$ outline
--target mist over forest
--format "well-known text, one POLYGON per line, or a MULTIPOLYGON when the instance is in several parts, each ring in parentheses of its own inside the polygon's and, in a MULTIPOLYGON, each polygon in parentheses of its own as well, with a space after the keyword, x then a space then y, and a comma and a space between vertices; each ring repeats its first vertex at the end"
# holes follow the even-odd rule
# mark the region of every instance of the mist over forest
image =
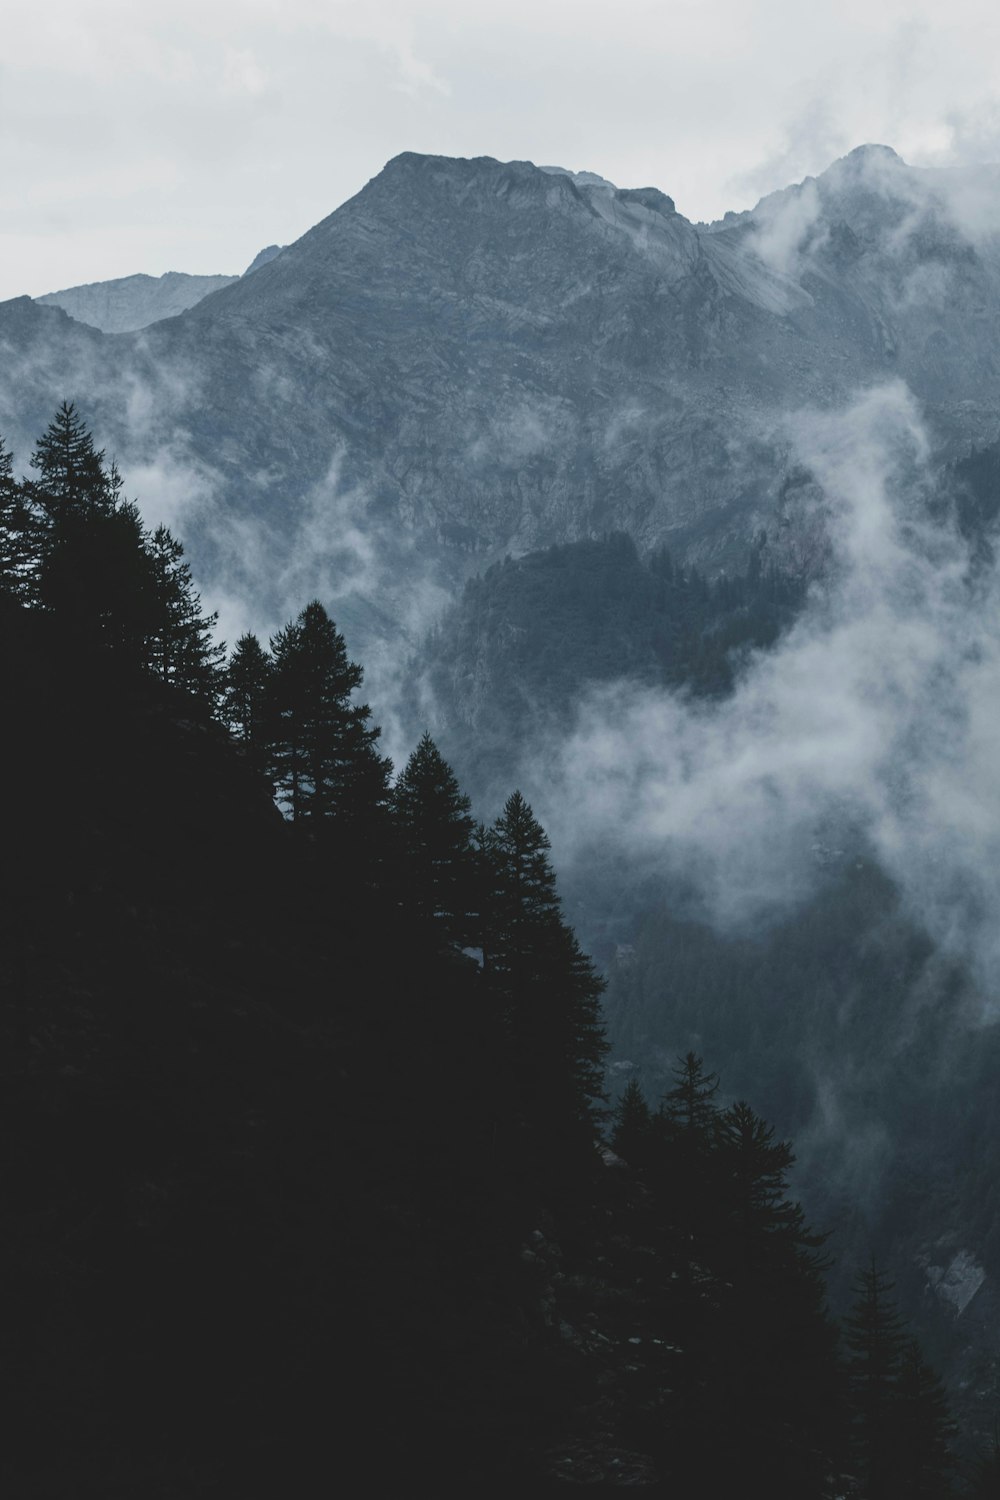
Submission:
POLYGON ((921 171, 870 145, 743 213, 696 226, 659 190, 522 162, 403 155, 295 244, 262 252, 242 276, 121 281, 0 304, 0 600, 11 812, 5 910, 12 1338, 2 1380, 21 1433, 6 1458, 16 1494, 124 1493, 231 1494, 308 1474, 329 1440, 332 1392, 353 1386, 333 1434, 386 1429, 385 1473, 482 1484, 490 1452, 505 1486, 617 1484, 722 1496, 739 1482, 791 1500, 993 1494, 1000 1469, 1000 1160, 995 1081, 1000 1063, 1000 579, 996 560, 1000 493, 1000 235, 996 168, 921 171))

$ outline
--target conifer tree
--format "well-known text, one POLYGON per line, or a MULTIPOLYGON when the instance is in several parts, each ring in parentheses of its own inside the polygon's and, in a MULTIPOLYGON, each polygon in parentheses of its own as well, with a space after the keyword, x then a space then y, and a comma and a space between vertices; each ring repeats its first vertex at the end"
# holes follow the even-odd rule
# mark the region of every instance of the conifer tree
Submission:
POLYGON ((63 401, 38 443, 30 462, 40 477, 29 485, 31 498, 41 511, 49 531, 57 533, 63 523, 74 517, 91 517, 96 514, 108 515, 114 510, 117 497, 104 463, 104 453, 95 449, 91 435, 79 417, 74 404, 63 401))
POLYGON ((734 1483, 746 1467, 757 1476, 758 1485, 777 1500, 797 1500, 823 1495, 840 1438, 840 1394, 835 1350, 836 1330, 826 1311, 822 1250, 825 1237, 810 1231, 800 1205, 788 1198, 788 1177, 795 1159, 787 1143, 774 1140, 774 1131, 742 1100, 721 1113, 717 1123, 717 1169, 714 1179, 720 1210, 716 1242, 709 1252, 716 1283, 717 1317, 711 1380, 717 1409, 727 1412, 727 1441, 734 1483))
POLYGON ((66 641, 75 651, 112 650, 120 666, 137 671, 143 664, 145 644, 155 617, 151 570, 144 529, 136 507, 121 500, 122 481, 114 463, 108 468, 72 404, 63 403, 40 440, 31 460, 39 479, 25 482, 24 493, 38 524, 38 599, 43 609, 59 617, 66 641))
POLYGON ((630 1166, 639 1169, 650 1165, 654 1157, 654 1145, 653 1115, 636 1079, 630 1079, 614 1111, 614 1125, 611 1138, 612 1147, 630 1166))
POLYGON ((484 840, 487 886, 486 913, 483 925, 484 977, 518 1062, 530 1113, 537 1116, 538 1109, 593 1129, 602 1094, 603 1062, 607 1046, 600 1017, 600 997, 605 986, 562 918, 554 873, 548 858, 549 840, 522 795, 514 792, 484 840))
POLYGON ((461 790, 451 768, 443 758, 428 733, 424 734, 392 789, 391 806, 398 833, 407 901, 420 916, 438 927, 444 939, 464 947, 474 940, 479 864, 473 849, 474 822, 470 814, 470 800, 461 790))
POLYGON ((893 1297, 894 1285, 878 1268, 873 1256, 870 1266, 861 1272, 855 1284, 856 1300, 845 1324, 846 1345, 849 1351, 848 1376, 854 1425, 855 1459, 865 1486, 866 1500, 888 1500, 895 1495, 895 1466, 898 1444, 897 1397, 905 1338, 893 1297))
POLYGON ((904 1345, 899 1367, 896 1401, 896 1459, 893 1494, 901 1500, 944 1500, 951 1491, 950 1482, 955 1466, 953 1446, 957 1431, 941 1380, 925 1361, 918 1340, 908 1339, 904 1345))
POLYGON ((271 656, 263 649, 256 635, 248 632, 238 639, 225 672, 223 706, 223 721, 256 758, 262 750, 265 735, 267 697, 272 667, 271 656))
POLYGON ((352 702, 352 693, 362 683, 362 668, 348 659, 344 640, 319 601, 314 601, 270 640, 273 665, 268 695, 267 730, 270 769, 280 799, 292 820, 318 823, 335 819, 343 825, 364 820, 386 804, 391 764, 375 750, 381 729, 370 722, 370 706, 352 702))
POLYGON ((35 602, 40 523, 27 501, 24 491, 14 478, 12 456, 0 436, 0 593, 24 605, 35 602))
POLYGON ((156 622, 148 643, 149 663, 155 675, 194 698, 210 711, 214 710, 222 684, 222 664, 226 649, 213 638, 219 614, 203 615, 200 597, 194 587, 190 566, 185 562, 183 546, 162 523, 153 534, 149 544, 156 622))
POLYGON ((703 1060, 690 1050, 673 1070, 674 1084, 664 1097, 664 1114, 675 1136, 688 1142, 691 1148, 703 1154, 714 1146, 720 1111, 713 1101, 719 1087, 718 1074, 705 1072, 703 1060))

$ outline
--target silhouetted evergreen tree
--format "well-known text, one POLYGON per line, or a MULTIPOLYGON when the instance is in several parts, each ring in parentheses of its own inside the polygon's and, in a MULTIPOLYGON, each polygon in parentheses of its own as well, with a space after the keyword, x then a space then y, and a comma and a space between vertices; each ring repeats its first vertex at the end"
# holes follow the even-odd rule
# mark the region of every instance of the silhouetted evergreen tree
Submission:
POLYGON ((362 683, 362 668, 348 659, 344 640, 319 601, 314 601, 270 640, 273 665, 268 694, 267 729, 270 769, 280 799, 293 821, 320 822, 336 818, 343 826, 368 819, 387 802, 390 765, 375 749, 381 730, 371 723, 369 705, 352 702, 352 693, 362 683))
POLYGON ((29 484, 29 493, 42 514, 50 534, 57 538, 61 525, 71 517, 83 518, 101 514, 110 515, 115 507, 117 495, 111 476, 104 463, 104 452, 95 449, 92 436, 79 417, 74 404, 63 401, 31 456, 31 464, 40 477, 29 484))
POLYGON ((845 1323, 845 1338, 849 1353, 848 1376, 853 1416, 855 1461, 864 1486, 865 1500, 893 1500, 897 1492, 896 1465, 899 1435, 897 1399, 905 1337, 893 1297, 894 1285, 877 1267, 873 1257, 870 1266, 858 1276, 855 1286, 857 1298, 845 1323))
POLYGON ((219 614, 203 615, 200 597, 194 587, 190 566, 185 562, 183 546, 162 523, 153 534, 148 545, 155 602, 155 625, 148 642, 148 657, 151 668, 161 681, 176 687, 197 701, 210 712, 214 711, 221 689, 225 647, 213 639, 219 614))
POLYGON ((249 750, 256 763, 264 753, 268 688, 272 669, 272 660, 253 633, 246 633, 237 640, 224 674, 222 714, 224 722, 249 750))
POLYGON ((445 940, 462 946, 473 943, 477 927, 480 865, 473 848, 474 822, 470 814, 470 800, 461 790, 451 769, 428 734, 424 734, 392 789, 391 806, 397 828, 402 865, 401 878, 408 904, 424 919, 433 923, 445 940))
POLYGON ((143 666, 146 640, 154 624, 156 610, 145 533, 137 508, 121 498, 122 481, 115 464, 105 467, 103 450, 99 452, 72 404, 62 403, 31 458, 39 479, 25 482, 24 492, 38 525, 38 599, 43 608, 58 619, 73 652, 114 651, 118 668, 136 672, 143 666))
POLYGON ((23 488, 14 478, 12 456, 0 437, 0 593, 25 605, 35 602, 36 593, 40 522, 27 502, 23 488))
POLYGON ((780 1500, 803 1500, 824 1495, 841 1438, 842 1407, 836 1355, 836 1329, 827 1314, 821 1248, 825 1238, 808 1228, 801 1206, 788 1197, 788 1176, 795 1159, 787 1143, 774 1140, 774 1131, 743 1101, 723 1111, 717 1125, 718 1170, 713 1176, 721 1211, 710 1261, 716 1280, 717 1331, 712 1343, 709 1382, 715 1409, 726 1414, 725 1463, 720 1466, 719 1493, 749 1470, 759 1490, 780 1500))
POLYGON ((614 1125, 611 1138, 613 1150, 634 1168, 642 1168, 650 1165, 654 1155, 655 1140, 652 1113, 637 1081, 631 1078, 614 1110, 614 1125))
POLYGON ((600 997, 605 986, 562 918, 554 873, 549 860, 550 841, 522 795, 514 792, 485 838, 486 890, 482 939, 485 985, 508 1038, 522 1086, 522 1100, 527 1117, 537 1123, 575 1122, 590 1139, 602 1096, 603 1062, 607 1047, 601 1022, 600 997))
POLYGON ((900 1360, 896 1393, 896 1460, 892 1494, 902 1500, 944 1500, 952 1493, 951 1482, 955 1467, 954 1443, 957 1430, 941 1380, 925 1361, 918 1341, 911 1338, 905 1342, 900 1360))

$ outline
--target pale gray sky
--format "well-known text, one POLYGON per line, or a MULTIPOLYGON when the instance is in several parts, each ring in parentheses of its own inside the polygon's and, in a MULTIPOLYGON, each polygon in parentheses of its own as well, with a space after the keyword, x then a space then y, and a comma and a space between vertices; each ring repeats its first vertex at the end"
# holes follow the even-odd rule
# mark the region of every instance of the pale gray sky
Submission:
POLYGON ((887 142, 914 164, 1000 160, 1000 8, 980 0, 844 0, 806 12, 796 0, 488 0, 472 6, 459 0, 180 0, 147 9, 130 0, 7 0, 0 77, 0 299, 143 271, 238 272, 266 243, 291 241, 351 195, 400 150, 518 158, 596 171, 624 186, 657 185, 691 218, 712 218, 814 171, 863 141, 887 142))

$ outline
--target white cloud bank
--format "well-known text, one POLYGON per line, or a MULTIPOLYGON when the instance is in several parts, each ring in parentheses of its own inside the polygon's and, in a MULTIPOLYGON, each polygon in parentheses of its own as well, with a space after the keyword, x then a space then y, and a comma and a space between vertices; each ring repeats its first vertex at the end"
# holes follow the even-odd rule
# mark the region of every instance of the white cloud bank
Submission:
POLYGON ((900 382, 871 390, 838 414, 801 413, 788 423, 794 451, 824 489, 836 561, 832 578, 776 651, 755 658, 730 701, 704 704, 625 685, 589 697, 561 757, 560 774, 538 801, 561 861, 585 857, 588 848, 608 844, 643 866, 681 875, 700 888, 708 914, 723 925, 759 921, 804 898, 818 875, 817 840, 859 830, 900 886, 911 910, 945 949, 969 959, 983 988, 1000 997, 1000 594, 995 578, 970 583, 966 550, 956 533, 926 519, 926 439, 915 400, 900 382))

